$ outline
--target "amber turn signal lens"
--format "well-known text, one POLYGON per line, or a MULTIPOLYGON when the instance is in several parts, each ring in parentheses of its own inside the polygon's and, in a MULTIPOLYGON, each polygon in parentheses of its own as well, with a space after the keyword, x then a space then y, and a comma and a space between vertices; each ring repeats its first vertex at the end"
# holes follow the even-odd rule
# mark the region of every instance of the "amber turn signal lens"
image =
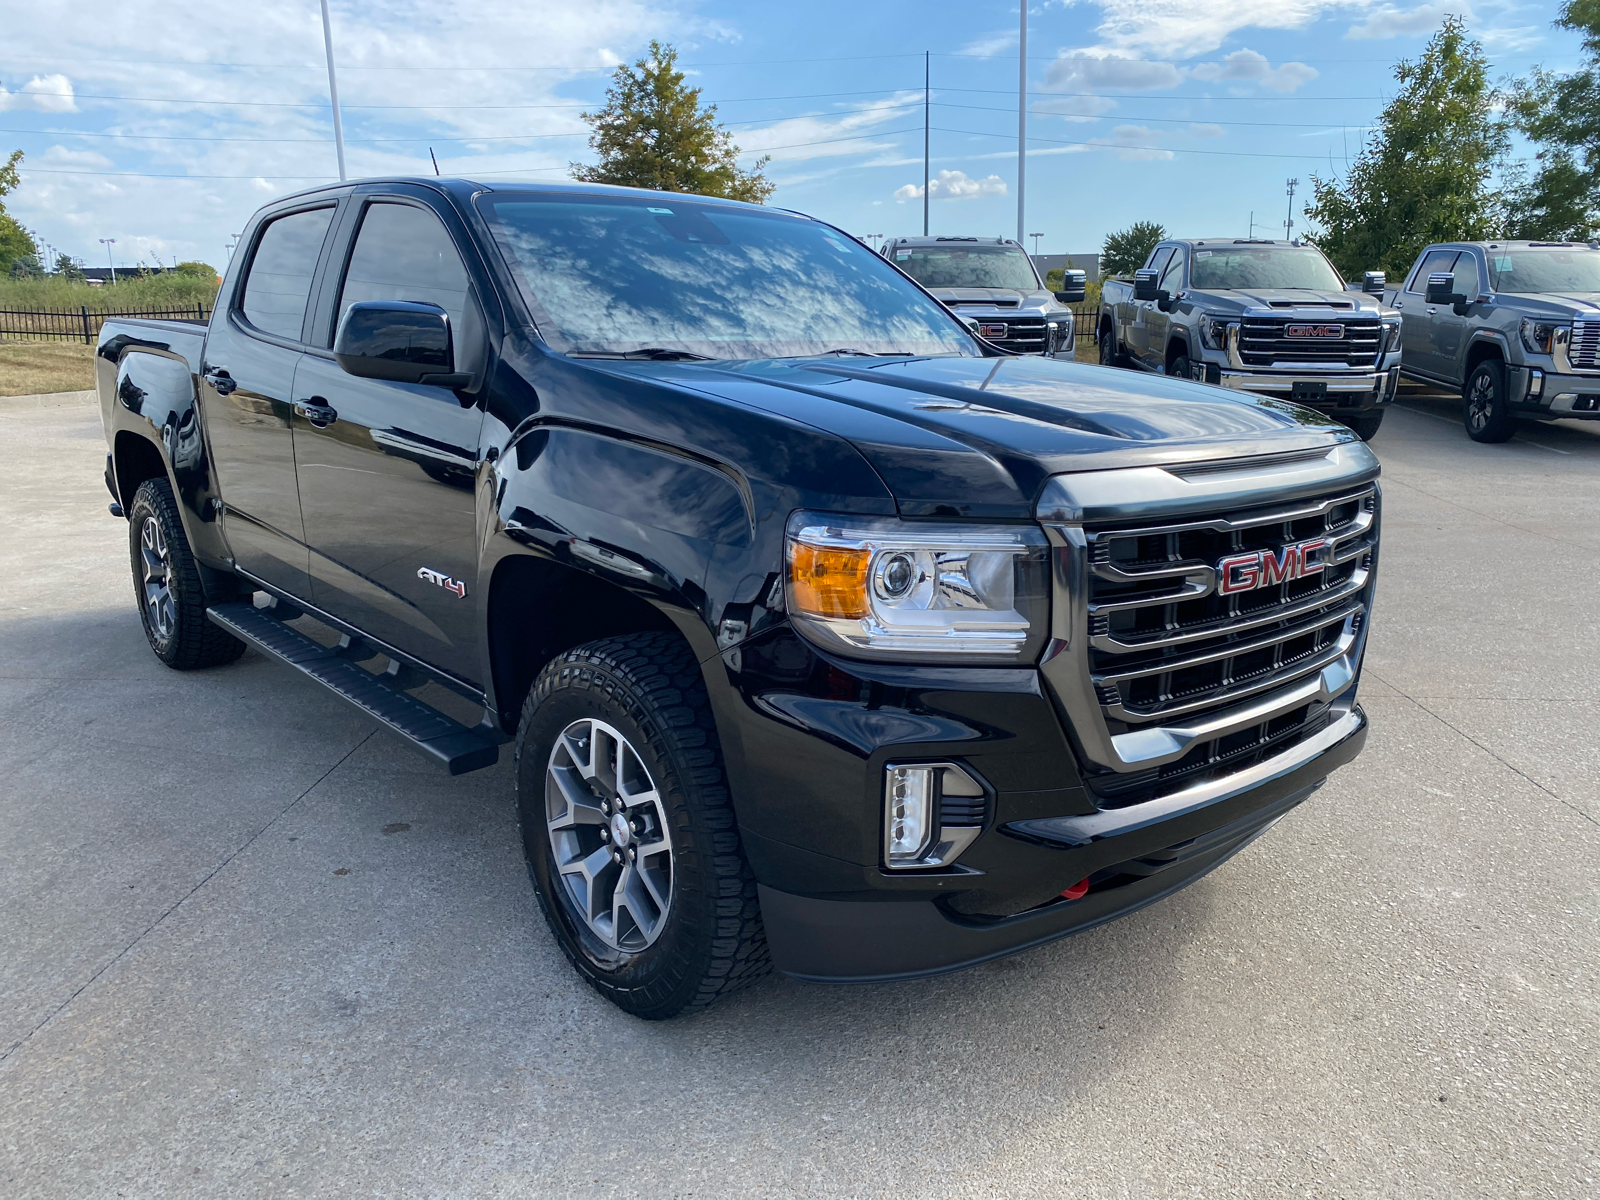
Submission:
POLYGON ((866 549, 819 547, 792 540, 789 546, 790 601, 796 611, 819 617, 858 619, 868 616, 867 578, 871 552, 866 549))

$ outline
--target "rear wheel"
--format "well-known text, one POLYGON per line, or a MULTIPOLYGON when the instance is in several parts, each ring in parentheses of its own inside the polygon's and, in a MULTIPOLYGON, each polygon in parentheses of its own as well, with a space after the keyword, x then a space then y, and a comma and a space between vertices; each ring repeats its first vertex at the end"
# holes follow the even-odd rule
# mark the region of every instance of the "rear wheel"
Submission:
POLYGON ((651 632, 594 642, 561 654, 541 671, 523 708, 516 748, 516 790, 524 851, 544 916, 566 956, 593 987, 624 1010, 647 1019, 664 1019, 705 1006, 767 973, 769 960, 753 875, 742 853, 717 738, 699 668, 680 638, 651 632))
POLYGON ((1477 365, 1469 376, 1464 391, 1464 423, 1469 436, 1476 441, 1486 443, 1500 443, 1508 440, 1514 435, 1516 424, 1508 403, 1504 364, 1496 360, 1485 360, 1477 365))
POLYGON ((1343 422, 1351 429, 1364 441, 1370 441, 1379 430, 1383 420, 1384 414, 1381 410, 1350 418, 1343 422))
POLYGON ((230 663, 242 655, 246 645, 205 618, 206 599, 198 570, 179 516, 169 481, 160 477, 147 480, 137 488, 128 516, 133 583, 144 629, 153 652, 168 666, 182 671, 230 663))

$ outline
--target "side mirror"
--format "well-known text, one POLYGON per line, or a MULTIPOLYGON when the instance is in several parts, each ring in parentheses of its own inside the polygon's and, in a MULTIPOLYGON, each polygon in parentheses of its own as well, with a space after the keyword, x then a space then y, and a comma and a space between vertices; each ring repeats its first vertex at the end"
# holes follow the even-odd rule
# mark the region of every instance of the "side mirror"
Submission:
POLYGON ((1431 305, 1450 305, 1456 302, 1456 298, 1453 273, 1433 273, 1428 276, 1426 291, 1426 302, 1431 305))
POLYGON ((1381 295, 1386 289, 1386 273, 1379 271, 1368 271, 1364 273, 1362 291, 1369 294, 1381 295))
POLYGON ((1136 301, 1152 301, 1158 298, 1157 282, 1159 274, 1153 269, 1141 269, 1135 272, 1134 297, 1136 301))
POLYGON ((1086 272, 1079 270, 1065 270, 1063 274, 1062 289, 1054 293, 1055 298, 1063 304, 1082 303, 1086 297, 1086 272))
POLYGON ((452 334, 449 318, 443 309, 431 304, 400 301, 365 301, 352 304, 339 325, 333 352, 339 367, 353 376, 398 382, 461 388, 471 381, 469 375, 455 373, 452 334))

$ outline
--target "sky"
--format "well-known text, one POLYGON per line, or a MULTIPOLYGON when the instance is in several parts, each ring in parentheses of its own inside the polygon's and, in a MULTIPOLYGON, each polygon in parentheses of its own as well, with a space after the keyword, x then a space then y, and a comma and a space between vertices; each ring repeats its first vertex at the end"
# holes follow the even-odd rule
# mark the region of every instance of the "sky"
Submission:
MULTIPOLYGON (((768 203, 810 213, 860 236, 921 233, 925 58, 930 84, 931 232, 1012 237, 1017 231, 1018 8, 1004 0, 910 0, 725 3, 721 0, 588 0, 576 8, 494 0, 331 0, 331 23, 350 176, 432 174, 430 147, 442 173, 492 180, 555 180, 591 157, 581 113, 602 103, 610 70, 639 56, 653 37, 668 42, 751 163, 764 154, 777 189, 768 203)), ((1419 53, 1446 13, 1459 13, 1485 45, 1496 77, 1578 66, 1578 38, 1551 27, 1557 4, 1494 0, 1442 4, 1401 0, 1048 0, 1029 9, 1026 220, 1029 248, 1046 254, 1094 252, 1108 233, 1141 219, 1161 221, 1173 236, 1282 236, 1292 177, 1297 234, 1312 175, 1337 176, 1357 151, 1394 86, 1393 63, 1419 53)), ((271 198, 338 178, 318 0, 225 6, 208 0, 77 0, 8 6, 0 52, 0 154, 23 149, 22 184, 5 205, 44 244, 95 265, 199 259, 220 267, 249 214, 271 198)))

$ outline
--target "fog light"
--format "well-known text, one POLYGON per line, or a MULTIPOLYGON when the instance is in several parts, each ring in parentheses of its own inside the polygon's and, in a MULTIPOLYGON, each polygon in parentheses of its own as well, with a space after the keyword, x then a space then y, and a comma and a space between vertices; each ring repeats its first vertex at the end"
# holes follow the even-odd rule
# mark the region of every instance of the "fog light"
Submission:
POLYGON ((935 792, 934 783, 935 767, 931 765, 889 766, 886 784, 886 860, 890 867, 915 865, 923 857, 932 833, 935 792))

